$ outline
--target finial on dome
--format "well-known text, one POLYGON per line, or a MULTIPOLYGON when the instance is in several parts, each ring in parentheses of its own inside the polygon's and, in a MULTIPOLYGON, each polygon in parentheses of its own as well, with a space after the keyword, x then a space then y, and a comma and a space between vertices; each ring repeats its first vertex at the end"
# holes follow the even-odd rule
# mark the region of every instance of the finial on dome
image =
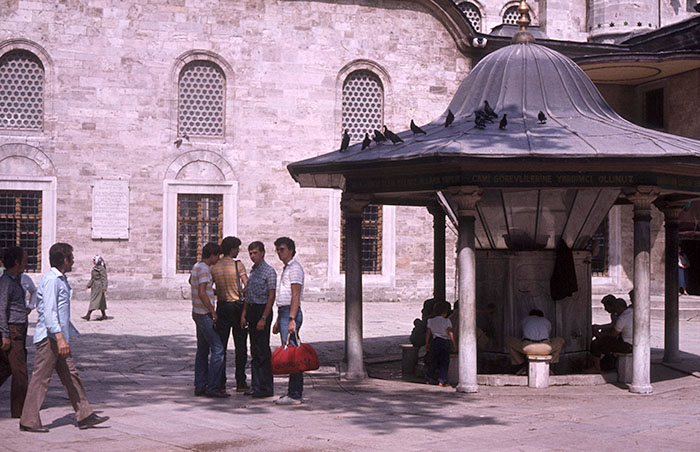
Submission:
POLYGON ((525 0, 521 0, 517 10, 521 17, 516 21, 520 28, 518 32, 512 37, 512 43, 526 43, 535 42, 535 39, 533 35, 527 31, 527 27, 530 23, 529 14, 530 9, 525 0))

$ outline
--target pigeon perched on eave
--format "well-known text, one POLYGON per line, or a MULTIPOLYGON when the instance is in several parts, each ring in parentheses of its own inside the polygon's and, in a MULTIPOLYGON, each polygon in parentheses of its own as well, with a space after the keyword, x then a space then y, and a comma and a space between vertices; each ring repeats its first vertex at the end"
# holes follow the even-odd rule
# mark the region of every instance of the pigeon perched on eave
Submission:
POLYGON ((361 150, 363 150, 370 147, 371 141, 370 137, 369 137, 368 133, 365 133, 365 136, 363 140, 361 150))
POLYGON ((455 118, 453 112, 452 114, 451 109, 448 109, 448 113, 445 122, 445 127, 449 127, 453 122, 455 118))
POLYGON ((504 130, 506 129, 508 122, 506 116, 508 115, 504 114, 499 124, 499 129, 504 130))
POLYGON ((384 125, 383 128, 383 135, 388 139, 394 144, 395 144, 399 143, 404 141, 397 135, 390 130, 384 125))
POLYGON ((542 112, 544 111, 539 111, 538 116, 539 124, 543 124, 546 123, 547 119, 546 115, 542 112))
POLYGON ((489 118, 494 118, 492 119, 498 118, 498 114, 494 111, 486 99, 484 102, 484 111, 489 118))
POLYGON ((350 137, 348 133, 348 130, 346 129, 343 134, 341 142, 340 150, 341 152, 345 151, 348 147, 350 142, 350 137))
POLYGON ((378 130, 374 130, 374 135, 373 140, 378 144, 382 143, 382 142, 386 141, 386 137, 378 130))
POLYGON ((410 124, 410 128, 414 135, 420 134, 424 134, 425 136, 426 132, 425 131, 415 124, 413 120, 411 120, 410 124))

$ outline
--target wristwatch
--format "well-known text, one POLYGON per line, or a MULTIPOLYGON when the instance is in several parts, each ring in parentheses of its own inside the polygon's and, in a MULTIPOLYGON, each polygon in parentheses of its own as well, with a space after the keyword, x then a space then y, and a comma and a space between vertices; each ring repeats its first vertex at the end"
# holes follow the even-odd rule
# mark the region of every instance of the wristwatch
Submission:
POLYGON ((291 321, 294 320, 295 322, 295 318, 293 317, 289 317, 290 322, 291 321))

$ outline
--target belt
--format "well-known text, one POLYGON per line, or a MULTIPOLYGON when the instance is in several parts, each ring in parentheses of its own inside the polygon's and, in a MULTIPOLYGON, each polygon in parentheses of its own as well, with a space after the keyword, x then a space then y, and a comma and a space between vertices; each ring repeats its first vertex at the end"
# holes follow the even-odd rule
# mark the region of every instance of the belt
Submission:
POLYGON ((536 340, 527 338, 524 338, 521 340, 526 341, 537 343, 545 342, 549 340, 549 339, 536 340))

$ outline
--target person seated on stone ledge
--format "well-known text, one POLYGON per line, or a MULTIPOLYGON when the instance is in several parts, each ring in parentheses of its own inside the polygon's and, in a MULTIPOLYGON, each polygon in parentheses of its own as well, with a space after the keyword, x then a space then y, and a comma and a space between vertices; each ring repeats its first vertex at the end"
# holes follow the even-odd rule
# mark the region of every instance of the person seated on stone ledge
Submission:
POLYGON ((612 328, 599 338, 593 340, 590 346, 590 351, 593 356, 593 366, 585 371, 588 373, 601 373, 601 357, 603 354, 622 353, 632 353, 633 331, 633 310, 630 306, 628 307, 623 299, 618 298, 613 305, 614 313, 617 314, 617 318, 612 328))
POLYGON ((614 295, 608 294, 601 299, 601 304, 603 305, 604 309, 610 316, 610 323, 604 324, 592 324, 592 332, 594 337, 598 338, 606 334, 612 328, 614 324, 617 319, 618 315, 615 310, 614 305, 617 299, 614 295))
POLYGON ((505 343, 510 355, 511 363, 515 366, 517 375, 526 375, 528 366, 527 367, 526 355, 530 354, 537 355, 552 355, 551 363, 557 363, 559 360, 559 356, 565 342, 563 338, 559 337, 550 338, 551 330, 551 322, 544 317, 544 313, 538 309, 532 309, 527 317, 524 318, 521 323, 522 333, 522 339, 511 337, 505 337, 505 343))

